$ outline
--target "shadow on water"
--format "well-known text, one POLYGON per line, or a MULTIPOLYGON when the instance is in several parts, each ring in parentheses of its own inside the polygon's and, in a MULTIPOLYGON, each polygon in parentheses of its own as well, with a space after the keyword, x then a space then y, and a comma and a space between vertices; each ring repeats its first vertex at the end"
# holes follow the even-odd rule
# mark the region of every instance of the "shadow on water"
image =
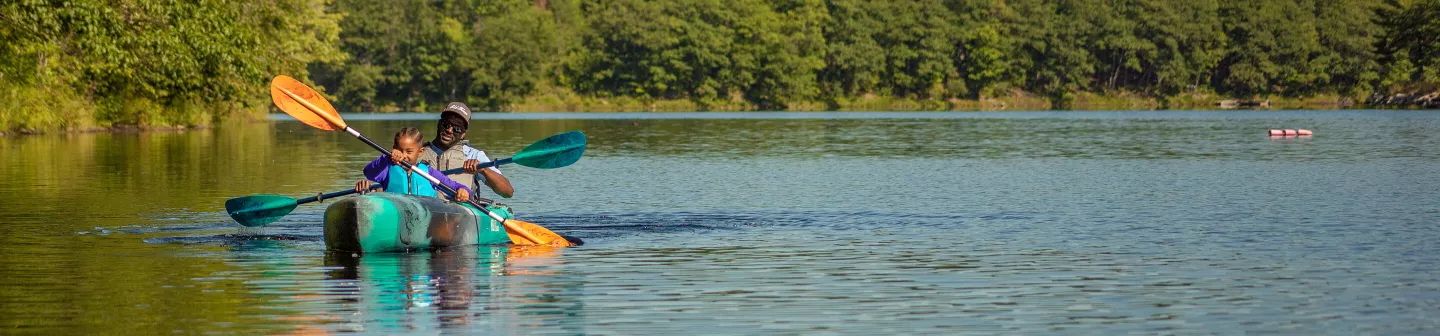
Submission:
POLYGON ((146 243, 167 244, 197 244, 257 248, 275 248, 282 242, 293 242, 315 240, 314 236, 287 234, 265 234, 235 233, 233 234, 223 234, 199 236, 187 236, 159 237, 144 239, 146 243))
POLYGON ((902 224, 912 227, 954 227, 970 221, 1021 221, 1044 217, 1050 214, 1015 212, 926 214, 922 213, 859 209, 855 210, 784 210, 644 212, 577 214, 550 214, 530 217, 535 223, 557 223, 549 228, 585 239, 612 240, 627 237, 653 235, 688 234, 712 237, 755 234, 752 231, 808 229, 841 230, 872 230, 877 228, 877 223, 902 224))
MULTIPOLYGON (((527 221, 541 224, 561 234, 599 243, 624 241, 635 237, 684 235, 702 239, 726 236, 747 236, 775 230, 873 230, 881 223, 911 227, 955 227, 977 222, 1011 222, 1032 220, 1054 216, 1043 212, 1021 212, 949 213, 935 214, 869 209, 849 210, 791 210, 631 212, 547 213, 523 217, 527 221)), ((99 227, 76 234, 128 234, 144 236, 143 241, 150 244, 206 245, 235 247, 300 245, 316 247, 324 240, 319 217, 316 210, 298 211, 281 221, 263 227, 245 228, 227 220, 217 220, 179 224, 133 225, 114 227, 99 227)))

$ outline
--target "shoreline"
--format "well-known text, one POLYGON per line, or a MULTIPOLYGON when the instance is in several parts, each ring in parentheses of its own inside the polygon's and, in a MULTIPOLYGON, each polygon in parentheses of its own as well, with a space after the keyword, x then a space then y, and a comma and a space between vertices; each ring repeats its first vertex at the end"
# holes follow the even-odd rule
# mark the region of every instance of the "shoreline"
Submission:
MULTIPOLYGON (((1208 93, 1196 93, 1167 96, 1151 96, 1128 92, 1076 92, 1065 96, 1062 101, 1019 90, 1015 90, 1004 96, 967 99, 926 100, 872 95, 795 103, 784 109, 767 109, 762 106, 742 101, 729 101, 707 104, 686 99, 644 100, 626 97, 610 98, 582 97, 566 90, 553 90, 501 108, 476 108, 477 111, 498 112, 706 112, 710 111, 729 112, 768 111, 801 112, 874 111, 1028 111, 1045 110, 1068 111, 1109 110, 1192 110, 1265 109, 1279 110, 1310 109, 1396 109, 1425 108, 1418 105, 1368 103, 1359 98, 1333 94, 1325 94, 1306 97, 1268 97, 1237 98, 1208 93)), ((403 112, 393 108, 370 111, 376 113, 403 112)))
MULTIPOLYGON (((1271 98, 1268 107, 1221 108, 1214 103, 1223 100, 1236 100, 1207 95, 1158 98, 1129 95, 1104 95, 1087 93, 1076 96, 1066 108, 1055 109, 1049 99, 1033 96, 1015 96, 974 100, 953 99, 944 101, 865 97, 842 102, 797 104, 785 110, 763 110, 754 105, 703 106, 688 100, 662 100, 646 104, 627 98, 617 99, 615 103, 603 99, 588 98, 578 104, 545 104, 523 103, 500 109, 476 109, 476 113, 595 113, 640 112, 664 113, 669 112, 772 112, 941 112, 1112 111, 1122 110, 1183 112, 1190 111, 1245 110, 1260 111, 1283 110, 1434 110, 1412 105, 1384 105, 1357 103, 1353 99, 1336 96, 1320 96, 1304 98, 1271 98)), ((217 121, 206 125, 127 125, 39 130, 0 130, 0 137, 5 137, 57 133, 65 134, 104 133, 180 132, 213 128, 224 122, 217 121)), ((372 114, 410 113, 426 113, 417 111, 385 111, 381 112, 348 112, 372 114)), ((269 118, 244 118, 246 123, 267 121, 269 118)))
POLYGON ((201 125, 189 126, 148 126, 118 125, 120 126, 75 128, 52 130, 12 130, 8 131, 0 130, 0 137, 19 136, 47 134, 54 133, 69 134, 102 133, 121 134, 128 133, 169 132, 180 132, 212 128, 212 126, 201 125))

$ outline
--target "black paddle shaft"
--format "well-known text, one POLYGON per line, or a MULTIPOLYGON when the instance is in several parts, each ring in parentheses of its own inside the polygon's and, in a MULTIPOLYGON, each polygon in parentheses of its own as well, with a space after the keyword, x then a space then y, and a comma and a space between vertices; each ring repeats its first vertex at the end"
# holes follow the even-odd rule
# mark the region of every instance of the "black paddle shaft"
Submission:
MULTIPOLYGON (((479 164, 476 169, 482 169, 505 164, 511 163, 513 158, 505 158, 479 164)), ((363 136, 356 136, 361 140, 372 147, 384 153, 390 153, 386 149, 363 136)), ((455 174, 463 172, 464 168, 456 168, 453 169, 442 171, 442 174, 447 175, 455 174)), ((402 162, 407 169, 412 169, 407 162, 402 162)))
MULTIPOLYGON (((480 163, 476 168, 478 172, 478 170, 496 166, 504 164, 512 163, 512 158, 505 158, 492 161, 480 163)), ((456 174, 464 172, 464 168, 457 168, 443 171, 440 172, 445 175, 449 175, 456 174)))
MULTIPOLYGON (((344 196, 356 193, 356 190, 350 189, 351 190, 340 191, 313 196, 297 200, 296 204, 304 204, 344 196)), ((375 185, 368 190, 379 190, 383 186, 375 185)))
MULTIPOLYGON (((386 149, 354 130, 347 127, 347 131, 383 154, 390 153, 386 149)), ((473 196, 467 203, 472 205, 489 216, 495 217, 486 208, 487 204, 480 204, 473 196)), ((458 194, 458 191, 443 183, 436 183, 439 187, 452 197, 458 194)), ((401 160, 399 165, 408 170, 414 170, 414 166, 408 162, 401 160)), ((438 178, 431 177, 437 180, 433 182, 438 182, 438 178)), ((428 175, 428 172, 421 173, 428 175)))
MULTIPOLYGON (((313 196, 297 200, 297 204, 305 204, 358 193, 353 189, 349 190, 340 191, 313 196)), ((482 169, 495 166, 502 164, 508 163, 512 160, 509 158, 482 163, 476 169, 482 169)), ((464 172, 464 168, 449 169, 441 172, 445 175, 450 175, 464 172)), ((382 189, 382 185, 374 185, 369 190, 373 191, 382 189)))

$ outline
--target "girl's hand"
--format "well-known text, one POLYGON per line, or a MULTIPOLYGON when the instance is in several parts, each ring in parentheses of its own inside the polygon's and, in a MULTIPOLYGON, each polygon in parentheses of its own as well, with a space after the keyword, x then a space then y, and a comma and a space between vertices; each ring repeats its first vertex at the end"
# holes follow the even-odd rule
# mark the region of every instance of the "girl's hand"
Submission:
POLYGON ((369 193, 369 189, 375 184, 371 181, 367 180, 362 180, 357 182, 355 186, 355 191, 361 194, 369 193))
POLYGON ((392 149, 389 156, 392 163, 396 165, 401 165, 401 162, 408 158, 403 152, 398 149, 392 149))
POLYGON ((470 198, 470 195, 468 191, 464 189, 458 189, 456 195, 455 200, 458 202, 468 202, 470 198))

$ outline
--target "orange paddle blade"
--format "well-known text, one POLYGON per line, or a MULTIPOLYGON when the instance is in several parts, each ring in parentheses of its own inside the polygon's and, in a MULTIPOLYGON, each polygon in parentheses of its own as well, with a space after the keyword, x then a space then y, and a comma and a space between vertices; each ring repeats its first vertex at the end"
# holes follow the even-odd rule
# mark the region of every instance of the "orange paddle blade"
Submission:
POLYGON ((543 245, 563 247, 570 246, 569 241, 550 230, 535 224, 517 220, 511 219, 506 221, 507 234, 513 243, 517 245, 543 245), (508 228, 513 225, 516 226, 528 232, 537 239, 542 241, 537 242, 529 239, 519 234, 508 228))
POLYGON ((548 264, 553 263, 553 258, 560 255, 561 247, 542 245, 515 245, 510 247, 505 257, 507 264, 521 260, 528 260, 527 264, 548 264))
POLYGON ((275 105, 287 114, 306 124, 316 128, 329 131, 344 129, 346 125, 332 105, 322 96, 317 92, 303 83, 288 76, 280 75, 274 78, 271 83, 271 96, 275 105))

